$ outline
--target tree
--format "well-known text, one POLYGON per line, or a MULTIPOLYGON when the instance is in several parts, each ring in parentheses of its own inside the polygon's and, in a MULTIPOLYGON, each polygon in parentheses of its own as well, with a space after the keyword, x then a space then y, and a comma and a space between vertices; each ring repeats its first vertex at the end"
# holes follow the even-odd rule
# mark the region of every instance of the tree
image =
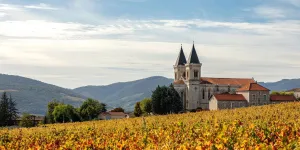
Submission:
POLYGON ((5 91, 2 95, 0 102, 0 125, 13 125, 13 121, 18 117, 18 109, 16 107, 16 102, 11 98, 13 97, 8 98, 7 94, 5 91))
POLYGON ((55 99, 53 100, 50 102, 49 102, 47 107, 48 107, 47 113, 46 117, 47 115, 47 123, 55 123, 54 116, 53 117, 53 112, 56 106, 60 105, 61 103, 55 99))
POLYGON ((53 115, 55 122, 63 123, 68 122, 74 122, 81 121, 79 114, 77 113, 74 107, 70 105, 61 104, 57 106, 56 106, 54 110, 52 115, 53 115))
POLYGON ((13 123, 13 120, 16 120, 18 116, 18 109, 16 107, 16 102, 12 99, 11 94, 9 100, 8 104, 8 108, 9 118, 8 119, 11 124, 13 123))
POLYGON ((178 93, 174 88, 172 84, 168 87, 165 86, 161 87, 158 86, 154 92, 153 90, 152 99, 152 109, 153 113, 158 114, 162 114, 177 113, 183 110, 183 104, 180 97, 178 93))
POLYGON ((113 112, 125 112, 125 110, 123 108, 119 107, 117 108, 116 108, 110 111, 113 112))
POLYGON ((292 92, 288 92, 280 91, 282 92, 274 91, 270 94, 273 95, 294 95, 294 93, 292 92))
POLYGON ((140 106, 140 102, 137 102, 135 106, 134 113, 135 116, 138 117, 142 115, 142 111, 140 106))
POLYGON ((84 102, 80 108, 80 113, 81 117, 85 120, 91 120, 97 118, 100 113, 103 112, 104 109, 102 104, 98 101, 90 98, 85 101, 84 102))
POLYGON ((30 127, 34 127, 34 119, 32 118, 35 118, 31 115, 27 113, 23 113, 21 120, 19 124, 21 127, 28 127, 26 128, 30 127))
POLYGON ((181 100, 180 96, 176 90, 175 89, 173 85, 171 84, 168 89, 168 97, 170 101, 171 108, 170 112, 173 113, 178 113, 183 110, 183 102, 181 100))
POLYGON ((108 106, 106 104, 102 103, 101 102, 102 108, 102 112, 107 112, 106 106, 108 106))
POLYGON ((152 109, 152 100, 150 98, 147 98, 143 99, 140 103, 140 104, 142 112, 147 114, 151 113, 152 109))

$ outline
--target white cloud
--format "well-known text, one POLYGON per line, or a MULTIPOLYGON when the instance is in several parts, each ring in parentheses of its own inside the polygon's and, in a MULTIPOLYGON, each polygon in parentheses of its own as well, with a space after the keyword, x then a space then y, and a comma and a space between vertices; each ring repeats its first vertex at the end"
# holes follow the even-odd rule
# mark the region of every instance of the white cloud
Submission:
POLYGON ((277 8, 266 6, 260 6, 258 7, 257 7, 253 9, 254 13, 255 13, 260 16, 262 17, 271 18, 285 18, 287 14, 285 13, 287 12, 279 8, 277 8))
POLYGON ((58 10, 58 8, 53 7, 48 4, 41 3, 37 5, 28 5, 24 6, 24 8, 33 9, 49 10, 58 10))

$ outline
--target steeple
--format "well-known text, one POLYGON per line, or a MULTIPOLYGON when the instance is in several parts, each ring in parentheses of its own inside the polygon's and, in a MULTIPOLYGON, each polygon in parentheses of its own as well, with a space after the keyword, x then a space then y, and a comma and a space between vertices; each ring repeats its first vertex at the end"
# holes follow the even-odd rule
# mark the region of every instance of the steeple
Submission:
POLYGON ((200 62, 195 48, 194 43, 193 41, 193 45, 192 50, 189 57, 188 62, 190 64, 200 64, 200 62))
POLYGON ((181 43, 181 48, 176 62, 175 66, 184 65, 187 63, 186 58, 183 51, 182 45, 181 43))

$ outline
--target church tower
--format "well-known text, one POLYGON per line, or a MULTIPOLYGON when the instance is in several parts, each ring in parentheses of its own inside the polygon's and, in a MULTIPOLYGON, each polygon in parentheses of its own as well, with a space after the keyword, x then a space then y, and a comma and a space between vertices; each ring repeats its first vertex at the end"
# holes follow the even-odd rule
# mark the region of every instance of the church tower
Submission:
POLYGON ((187 96, 188 94, 186 101, 186 109, 190 110, 192 109, 196 109, 200 104, 200 92, 201 94, 200 87, 201 69, 202 65, 199 60, 195 47, 194 43, 193 42, 193 46, 187 62, 185 65, 186 70, 186 74, 187 92, 187 96))
POLYGON ((183 80, 186 78, 186 73, 185 64, 187 63, 186 58, 183 51, 182 45, 181 44, 181 48, 176 62, 174 66, 174 78, 175 76, 174 80, 177 81, 184 79, 183 80))

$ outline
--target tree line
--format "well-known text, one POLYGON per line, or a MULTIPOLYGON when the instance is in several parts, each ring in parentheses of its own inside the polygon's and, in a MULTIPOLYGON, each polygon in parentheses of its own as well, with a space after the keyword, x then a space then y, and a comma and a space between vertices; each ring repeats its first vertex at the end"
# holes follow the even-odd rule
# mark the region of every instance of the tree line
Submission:
POLYGON ((167 86, 159 86, 152 92, 152 96, 151 99, 147 98, 141 101, 142 102, 137 102, 134 109, 134 115, 138 117, 143 115, 147 115, 151 113, 161 115, 176 113, 183 111, 183 103, 178 93, 175 89, 173 85, 167 86))
POLYGON ((84 121, 88 121, 98 119, 98 115, 102 113, 107 111, 106 108, 106 104, 100 102, 96 100, 90 98, 86 100, 85 100, 82 105, 78 108, 76 108, 71 105, 65 104, 56 100, 54 100, 48 103, 47 112, 47 113, 44 120, 44 124, 55 123, 75 122, 84 121))

